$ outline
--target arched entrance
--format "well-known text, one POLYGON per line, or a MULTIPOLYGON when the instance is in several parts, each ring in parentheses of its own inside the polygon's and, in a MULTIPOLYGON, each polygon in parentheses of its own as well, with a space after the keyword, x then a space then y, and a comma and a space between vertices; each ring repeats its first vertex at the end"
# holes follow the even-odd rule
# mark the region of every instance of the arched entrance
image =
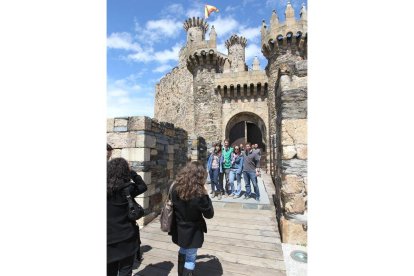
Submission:
POLYGON ((266 163, 267 129, 265 124, 262 118, 255 114, 250 112, 242 112, 233 116, 228 122, 226 126, 225 134, 229 139, 232 146, 236 145, 245 144, 249 142, 253 144, 257 144, 262 153, 261 163, 261 167, 264 168, 266 163))

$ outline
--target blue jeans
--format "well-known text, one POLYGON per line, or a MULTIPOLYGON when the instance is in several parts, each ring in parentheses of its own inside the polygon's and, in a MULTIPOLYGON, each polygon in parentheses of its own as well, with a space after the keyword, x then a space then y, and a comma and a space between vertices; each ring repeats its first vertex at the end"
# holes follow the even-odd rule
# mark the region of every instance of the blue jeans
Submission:
POLYGON ((237 174, 235 169, 231 169, 230 171, 229 178, 229 182, 230 190, 231 194, 236 194, 234 195, 239 196, 241 192, 241 174, 237 174), (235 178, 237 179, 237 186, 234 190, 233 186, 235 178))
POLYGON ((219 179, 220 184, 222 191, 223 195, 225 190, 228 194, 229 195, 232 193, 227 190, 228 187, 227 186, 229 182, 229 178, 230 168, 223 168, 223 174, 222 172, 219 176, 220 181, 219 179), (225 184, 224 181, 224 174, 225 176, 225 184))
POLYGON ((256 194, 256 198, 260 198, 260 194, 257 182, 257 178, 256 173, 255 171, 244 171, 243 174, 243 176, 246 188, 246 195, 250 197, 251 193, 250 181, 252 182, 255 194, 256 194))
POLYGON ((211 187, 214 192, 221 192, 222 190, 219 183, 219 168, 215 169, 211 169, 209 173, 210 173, 210 175, 211 187))
POLYGON ((186 249, 181 247, 180 246, 179 253, 182 254, 186 255, 184 267, 189 270, 194 270, 195 268, 196 259, 197 253, 197 248, 190 248, 186 249))

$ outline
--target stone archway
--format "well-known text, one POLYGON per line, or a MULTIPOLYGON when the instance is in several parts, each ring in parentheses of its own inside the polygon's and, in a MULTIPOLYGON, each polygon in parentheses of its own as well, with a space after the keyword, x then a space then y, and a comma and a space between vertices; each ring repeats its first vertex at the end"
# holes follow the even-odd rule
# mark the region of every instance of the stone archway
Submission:
POLYGON ((238 145, 241 143, 245 144, 246 142, 257 143, 259 148, 261 149, 262 155, 261 163, 263 169, 266 163, 267 139, 267 129, 266 125, 264 121, 261 117, 254 113, 250 112, 241 112, 232 116, 228 121, 226 125, 225 132, 225 137, 229 139, 231 145, 238 145))

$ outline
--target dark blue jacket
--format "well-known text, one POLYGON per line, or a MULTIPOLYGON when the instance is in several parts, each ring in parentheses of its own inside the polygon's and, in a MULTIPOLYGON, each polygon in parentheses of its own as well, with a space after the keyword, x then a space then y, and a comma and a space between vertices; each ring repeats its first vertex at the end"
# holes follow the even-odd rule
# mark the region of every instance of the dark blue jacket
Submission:
MULTIPOLYGON (((243 166, 243 156, 241 153, 235 160, 231 167, 231 169, 235 169, 237 174, 240 174, 242 172, 243 166)), ((232 159, 233 157, 234 152, 232 155, 232 159)))

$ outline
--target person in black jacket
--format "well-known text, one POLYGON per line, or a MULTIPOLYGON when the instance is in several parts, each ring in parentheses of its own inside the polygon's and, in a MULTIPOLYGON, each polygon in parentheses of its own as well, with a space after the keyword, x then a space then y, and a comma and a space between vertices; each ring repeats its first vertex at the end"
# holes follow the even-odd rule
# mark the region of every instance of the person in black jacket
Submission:
POLYGON ((107 276, 131 276, 135 254, 139 251, 140 241, 139 228, 134 220, 134 223, 128 219, 128 202, 123 190, 128 189, 130 194, 133 198, 147 190, 147 186, 140 176, 135 172, 130 170, 128 162, 122 158, 114 158, 107 163, 107 276))
POLYGON ((188 276, 193 275, 197 253, 197 249, 202 247, 204 240, 204 233, 207 233, 207 226, 204 217, 210 220, 214 215, 214 211, 212 203, 205 188, 207 173, 202 163, 198 161, 194 161, 187 164, 178 174, 174 185, 171 192, 171 196, 174 212, 174 216, 169 234, 172 235, 172 241, 180 247, 178 257, 178 275, 188 276))

